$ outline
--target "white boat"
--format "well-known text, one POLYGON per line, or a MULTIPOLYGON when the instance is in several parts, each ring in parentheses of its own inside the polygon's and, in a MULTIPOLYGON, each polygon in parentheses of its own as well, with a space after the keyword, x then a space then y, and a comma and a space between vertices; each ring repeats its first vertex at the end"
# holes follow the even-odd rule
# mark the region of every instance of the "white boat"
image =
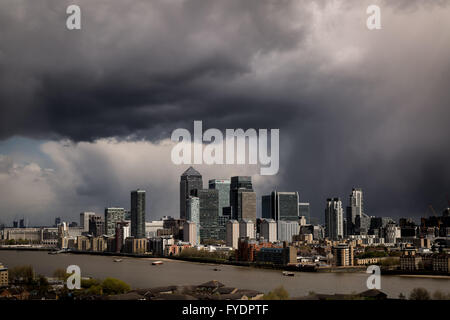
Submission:
POLYGON ((285 276, 295 276, 294 272, 283 271, 283 273, 281 273, 285 276))
POLYGON ((112 261, 117 262, 121 262, 124 260, 120 259, 115 259, 112 261))
POLYGON ((153 260, 152 265, 161 265, 164 263, 161 261, 154 261, 153 260))

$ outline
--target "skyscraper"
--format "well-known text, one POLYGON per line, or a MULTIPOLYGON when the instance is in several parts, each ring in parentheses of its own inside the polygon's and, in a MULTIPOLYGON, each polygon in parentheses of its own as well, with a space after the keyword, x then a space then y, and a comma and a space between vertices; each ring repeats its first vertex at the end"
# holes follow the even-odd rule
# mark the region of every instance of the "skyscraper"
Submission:
POLYGON ((84 233, 89 231, 89 221, 90 217, 95 215, 95 213, 93 212, 83 212, 81 213, 80 214, 80 227, 83 228, 84 233))
POLYGON ((180 182, 180 219, 186 219, 186 201, 192 193, 193 190, 198 189, 203 189, 203 183, 201 174, 192 167, 190 167, 181 175, 180 182))
POLYGON ((200 244, 200 201, 198 197, 190 196, 189 197, 186 201, 186 220, 189 221, 194 222, 196 227, 196 233, 197 241, 196 239, 197 244, 200 244))
POLYGON ((361 216, 364 212, 363 207, 363 193, 361 188, 353 188, 351 193, 349 197, 349 205, 346 209, 347 232, 348 235, 352 235, 356 234, 356 220, 357 216, 361 216))
POLYGON ((327 205, 325 211, 325 236, 330 239, 335 240, 342 238, 344 236, 343 227, 344 227, 343 220, 343 214, 342 201, 338 198, 328 198, 327 201, 327 205))
POLYGON ((97 237, 102 236, 104 233, 104 221, 102 216, 97 214, 96 214, 89 216, 89 232, 92 236, 97 237))
POLYGON ((262 197, 262 217, 268 219, 292 221, 298 221, 299 217, 299 197, 297 192, 278 192, 275 190, 269 195, 262 197))
POLYGON ((306 202, 302 202, 298 204, 299 208, 299 216, 304 216, 306 220, 307 225, 308 224, 312 223, 310 221, 310 203, 306 202))
MULTIPOLYGON (((238 220, 247 219, 251 219, 252 221, 256 221, 256 194, 254 194, 254 203, 255 209, 253 213, 253 203, 246 203, 243 207, 242 198, 242 193, 254 193, 250 176, 236 176, 231 178, 230 191, 230 204, 232 212, 232 218, 238 220)), ((250 201, 252 202, 253 196, 244 196, 244 200, 250 201)))
POLYGON ((145 190, 139 190, 139 189, 131 192, 131 236, 137 238, 145 238, 145 230, 146 202, 145 200, 146 194, 145 190))
POLYGON ((238 218, 242 220, 243 219, 250 220, 254 222, 256 222, 256 193, 254 192, 241 192, 239 195, 239 200, 241 209, 238 213, 238 218))
POLYGON ((108 235, 114 235, 116 231, 116 223, 124 220, 124 216, 125 212, 124 208, 108 207, 110 208, 105 208, 104 214, 105 228, 105 234, 108 235))
POLYGON ((201 240, 210 239, 214 239, 219 240, 220 238, 219 212, 218 207, 218 190, 212 189, 197 189, 192 193, 199 198, 199 210, 200 232, 200 236, 201 240))
POLYGON ((213 189, 218 190, 219 194, 219 216, 223 216, 223 208, 225 207, 229 207, 230 205, 230 179, 211 179, 213 180, 209 180, 209 189, 213 189))

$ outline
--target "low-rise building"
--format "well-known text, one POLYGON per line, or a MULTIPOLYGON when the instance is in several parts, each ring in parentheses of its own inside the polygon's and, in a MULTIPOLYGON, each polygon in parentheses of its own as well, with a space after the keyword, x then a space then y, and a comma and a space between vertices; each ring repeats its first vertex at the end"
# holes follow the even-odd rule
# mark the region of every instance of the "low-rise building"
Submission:
POLYGON ((9 276, 8 270, 7 266, 6 268, 1 262, 0 265, 0 287, 4 286, 8 286, 9 281, 8 274, 9 276))
POLYGON ((334 264, 337 266, 352 266, 354 265, 354 261, 353 246, 351 246, 344 244, 340 244, 338 245, 333 247, 332 250, 334 260, 334 264))
POLYGON ((145 238, 140 238, 128 237, 125 241, 124 251, 127 253, 138 254, 145 254, 147 251, 147 241, 149 241, 145 238))
POLYGON ((414 250, 405 250, 400 258, 400 269, 403 271, 418 271, 416 270, 422 269, 422 258, 418 255, 416 255, 416 251, 414 250))
POLYGON ((450 255, 446 254, 437 254, 439 255, 434 255, 432 259, 432 267, 433 271, 437 272, 450 273, 450 255))
POLYGON ((284 248, 261 248, 257 253, 256 257, 256 261, 261 262, 272 263, 277 265, 281 265, 296 264, 297 262, 297 251, 295 247, 291 246, 284 245, 284 248))

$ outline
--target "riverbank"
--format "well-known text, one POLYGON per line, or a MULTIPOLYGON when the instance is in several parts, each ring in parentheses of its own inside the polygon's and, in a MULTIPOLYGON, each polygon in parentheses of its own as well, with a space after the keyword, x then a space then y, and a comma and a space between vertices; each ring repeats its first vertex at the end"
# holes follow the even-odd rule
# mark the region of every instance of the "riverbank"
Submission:
MULTIPOLYGON (((143 259, 141 258, 156 259, 166 261, 174 260, 201 264, 220 265, 226 265, 250 268, 258 269, 281 270, 310 273, 365 273, 367 266, 337 267, 333 266, 319 267, 312 265, 294 266, 296 265, 277 265, 266 263, 222 260, 202 257, 157 256, 150 254, 134 254, 124 253, 104 252, 80 251, 68 250, 70 251, 60 252, 57 254, 67 254, 104 256, 117 257, 125 257, 143 259)), ((450 280, 450 275, 446 274, 427 271, 423 271, 407 272, 399 270, 387 270, 382 268, 381 273, 385 275, 402 276, 407 277, 437 279, 441 279, 450 280)), ((56 249, 47 247, 15 246, 0 246, 0 250, 34 251, 53 252, 57 251, 56 249)))
MULTIPOLYGON (((52 276, 57 269, 65 269, 72 264, 80 267, 82 277, 89 277, 97 279, 105 279, 109 277, 123 280, 133 288, 151 288, 172 285, 197 285, 214 279, 233 287, 250 289, 266 293, 280 286, 284 287, 292 297, 306 296, 310 292, 326 294, 350 294, 354 292, 362 292, 367 289, 366 283, 369 275, 361 272, 294 272, 294 276, 284 276, 281 270, 231 265, 193 262, 165 257, 148 257, 133 259, 136 257, 121 257, 122 262, 114 262, 115 256, 84 254, 51 254, 41 251, 26 251, 0 250, 0 261, 7 267, 11 269, 18 266, 32 265, 37 274, 52 276), (152 265, 151 260, 163 260, 163 265, 152 265)), ((423 287, 430 292, 439 291, 449 293, 448 281, 440 279, 407 277, 383 275, 381 282, 381 290, 387 293, 390 298, 397 298, 400 293, 407 295, 415 288, 423 287)))

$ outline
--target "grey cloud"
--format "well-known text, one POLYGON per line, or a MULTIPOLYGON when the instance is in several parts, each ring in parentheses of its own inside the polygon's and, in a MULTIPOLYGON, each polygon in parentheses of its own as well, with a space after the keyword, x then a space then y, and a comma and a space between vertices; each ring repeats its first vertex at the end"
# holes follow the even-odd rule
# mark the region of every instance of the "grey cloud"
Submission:
MULTIPOLYGON (((65 11, 68 1, 10 1, 2 1, 0 13, 1 46, 0 53, 0 137, 4 139, 14 135, 53 139, 68 138, 74 141, 92 141, 102 138, 161 140, 169 137, 171 130, 180 127, 192 128, 192 120, 203 120, 205 127, 230 128, 281 128, 281 163, 279 189, 299 190, 302 198, 312 202, 314 216, 322 218, 324 198, 332 196, 346 197, 354 185, 365 189, 368 214, 407 215, 419 216, 430 202, 443 207, 444 194, 450 189, 448 124, 450 99, 448 89, 450 82, 448 5, 445 0, 424 4, 420 1, 377 1, 382 6, 384 29, 372 33, 364 29, 365 7, 373 1, 344 1, 341 9, 334 8, 326 1, 148 1, 77 1, 82 9, 83 23, 81 31, 65 31, 65 11), (324 14, 323 21, 313 13, 324 14)), ((84 184, 77 187, 79 195, 93 195, 92 202, 101 200, 104 195, 96 193, 102 185, 113 188, 105 174, 102 179, 83 175, 84 184)), ((261 190, 268 191, 273 186, 268 183, 261 190)))

